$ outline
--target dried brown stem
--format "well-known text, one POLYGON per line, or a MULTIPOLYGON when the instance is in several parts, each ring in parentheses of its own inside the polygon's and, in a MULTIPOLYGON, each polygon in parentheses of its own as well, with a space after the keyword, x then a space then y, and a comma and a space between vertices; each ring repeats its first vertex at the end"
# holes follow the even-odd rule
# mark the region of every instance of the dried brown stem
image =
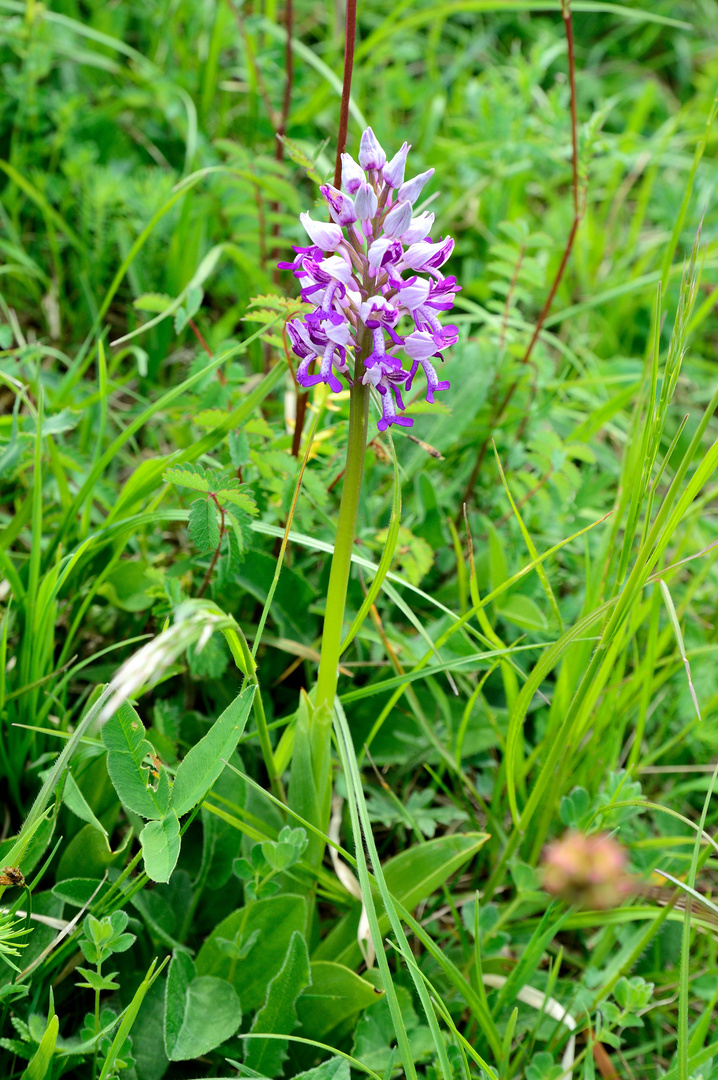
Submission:
POLYGON ((345 42, 344 71, 335 165, 334 186, 339 188, 341 181, 341 155, 345 151, 348 129, 349 105, 350 100, 356 31, 356 20, 357 4, 356 0, 347 0, 345 28, 345 42))
MULTIPOLYGON (((286 0, 284 21, 286 33, 285 60, 285 82, 281 113, 276 131, 275 158, 278 162, 282 161, 284 156, 284 145, 283 138, 286 132, 291 103, 294 70, 293 63, 292 37, 293 29, 293 0, 286 0)), ((280 272, 276 264, 279 252, 275 245, 269 255, 274 264, 273 277, 275 285, 279 284, 280 272)), ((273 223, 271 235, 274 240, 279 236, 280 226, 278 220, 273 223)), ((279 210, 279 202, 274 201, 271 205, 271 211, 276 214, 279 210)))
MULTIPOLYGON (((356 18, 357 4, 356 0, 347 0, 345 28, 345 48, 343 81, 334 176, 334 186, 339 188, 341 183, 341 156, 345 149, 347 140, 349 111, 356 31, 356 18)), ((292 447, 292 454, 298 457, 306 411, 307 395, 298 390, 297 399, 296 416, 292 447)), ((339 477, 334 482, 338 482, 339 477)))

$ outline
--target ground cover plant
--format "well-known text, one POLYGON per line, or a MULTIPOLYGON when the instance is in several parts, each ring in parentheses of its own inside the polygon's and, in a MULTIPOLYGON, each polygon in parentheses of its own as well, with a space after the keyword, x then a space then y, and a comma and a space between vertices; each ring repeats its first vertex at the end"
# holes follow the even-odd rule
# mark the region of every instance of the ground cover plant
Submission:
POLYGON ((5 92, 0 107, 0 793, 0 1067, 3 1077, 155 1080, 209 1077, 597 1079, 718 1077, 716 924, 716 465, 718 5, 712 0, 636 2, 464 0, 347 4, 166 0, 113 4, 0 0, 0 52, 5 92))

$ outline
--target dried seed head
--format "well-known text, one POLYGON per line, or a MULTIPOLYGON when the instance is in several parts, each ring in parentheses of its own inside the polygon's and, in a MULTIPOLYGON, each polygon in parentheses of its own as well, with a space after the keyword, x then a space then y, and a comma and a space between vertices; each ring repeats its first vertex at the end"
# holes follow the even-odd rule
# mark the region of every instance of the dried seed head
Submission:
POLYGON ((625 849, 611 836, 601 833, 589 836, 576 830, 571 830, 545 848, 542 859, 544 888, 550 893, 578 906, 595 909, 606 909, 618 906, 632 889, 632 882, 626 870, 627 857, 625 849))

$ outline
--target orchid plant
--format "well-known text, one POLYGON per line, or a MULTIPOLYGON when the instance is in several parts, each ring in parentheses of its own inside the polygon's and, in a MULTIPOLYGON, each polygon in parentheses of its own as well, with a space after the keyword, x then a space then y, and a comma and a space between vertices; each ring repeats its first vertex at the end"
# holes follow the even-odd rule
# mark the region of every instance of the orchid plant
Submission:
MULTIPOLYGON (((295 379, 306 390, 323 383, 335 394, 350 387, 350 413, 346 465, 327 598, 320 662, 313 711, 307 723, 308 751, 313 763, 317 810, 313 815, 303 802, 301 808, 324 831, 327 827, 330 790, 328 750, 341 651, 344 614, 363 473, 371 395, 380 407, 379 430, 386 433, 391 426, 411 427, 414 421, 405 414, 405 398, 421 368, 427 402, 434 403, 434 394, 449 389, 449 381, 438 378, 436 362, 443 362, 443 351, 458 341, 457 327, 440 323, 440 314, 451 309, 459 285, 441 272, 455 245, 450 236, 433 243, 430 236, 435 214, 413 210, 434 169, 404 181, 409 146, 406 141, 390 161, 370 126, 362 133, 357 161, 347 153, 341 153, 341 191, 329 183, 320 187, 331 221, 321 223, 304 212, 299 217, 311 243, 295 249, 294 261, 278 263, 280 269, 291 270, 301 284, 301 299, 314 305, 312 312, 287 324, 293 352, 300 359, 295 379)), ((302 754, 296 754, 293 764, 299 771, 302 754)))

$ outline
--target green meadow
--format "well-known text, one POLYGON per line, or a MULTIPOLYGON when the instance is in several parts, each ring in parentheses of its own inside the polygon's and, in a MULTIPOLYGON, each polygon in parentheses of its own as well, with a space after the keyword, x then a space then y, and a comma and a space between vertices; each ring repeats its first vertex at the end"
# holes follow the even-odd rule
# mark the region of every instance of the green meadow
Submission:
POLYGON ((395 0, 359 0, 332 0, 0 0, 0 1075, 7 1080, 276 1080, 718 1080, 718 122, 718 0, 395 0), (406 178, 434 169, 410 211, 456 244, 439 271, 386 213, 409 195, 367 158, 367 127, 389 159, 409 142, 406 178), (387 350, 415 324, 442 384, 433 403, 425 362, 378 377, 382 337, 365 306, 381 287, 387 350), (362 162, 366 220, 332 225, 319 186, 333 183, 341 149, 362 162), (399 307, 403 287, 426 268, 430 299, 455 277, 454 309, 399 307), (296 344, 299 324, 314 343, 344 333, 329 375, 296 344), (299 221, 303 213, 347 237, 316 246, 299 221), (401 397, 414 426, 380 421, 401 397), (371 264, 380 228, 393 262, 371 264))

